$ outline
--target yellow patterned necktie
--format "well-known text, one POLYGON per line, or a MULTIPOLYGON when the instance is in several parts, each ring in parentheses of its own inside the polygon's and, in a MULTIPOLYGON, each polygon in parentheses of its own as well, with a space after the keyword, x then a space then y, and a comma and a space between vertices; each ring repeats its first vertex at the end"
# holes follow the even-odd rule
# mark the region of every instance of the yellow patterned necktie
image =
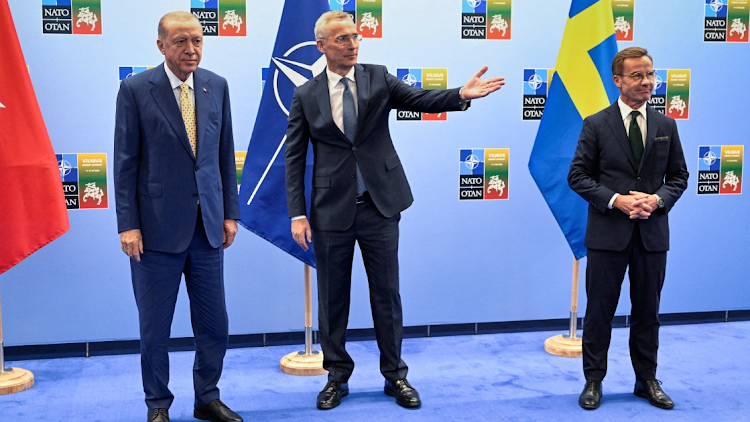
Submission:
POLYGON ((189 92, 189 86, 184 83, 180 85, 181 93, 180 100, 182 115, 189 140, 193 153, 197 158, 196 121, 194 105, 190 99, 189 92))

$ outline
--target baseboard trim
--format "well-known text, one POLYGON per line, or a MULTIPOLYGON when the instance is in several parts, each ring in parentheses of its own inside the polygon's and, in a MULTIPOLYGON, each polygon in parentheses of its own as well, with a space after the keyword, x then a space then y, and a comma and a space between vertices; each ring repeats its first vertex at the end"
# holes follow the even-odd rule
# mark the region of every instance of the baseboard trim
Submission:
MULTIPOLYGON (((4 347, 5 359, 9 361, 98 356, 130 354, 140 353, 140 340, 125 340, 123 341, 105 341, 4 347)), ((544 331, 569 330, 569 319, 537 320, 470 323, 404 326, 404 338, 435 337, 465 335, 544 331)), ((661 314, 660 319, 662 325, 676 325, 744 321, 750 320, 750 310, 733 310, 731 311, 716 311, 661 314)), ((259 347, 298 344, 303 348, 304 340, 304 331, 294 332, 235 335, 229 336, 229 348, 259 347)), ((348 329, 347 336, 348 341, 363 341, 376 339, 374 329, 348 329)), ((170 339, 170 351, 194 351, 194 339, 190 337, 170 339)), ((629 316, 616 316, 612 322, 613 327, 629 327, 629 316)), ((317 332, 314 332, 313 341, 317 344, 317 332)), ((579 317, 579 328, 583 325, 579 317)))

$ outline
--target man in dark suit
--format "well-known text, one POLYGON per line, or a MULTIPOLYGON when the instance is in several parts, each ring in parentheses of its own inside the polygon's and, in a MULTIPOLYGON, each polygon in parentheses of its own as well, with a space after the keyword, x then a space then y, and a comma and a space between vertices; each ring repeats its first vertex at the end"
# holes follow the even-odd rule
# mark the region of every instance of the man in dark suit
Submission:
POLYGON ((665 277, 666 257, 669 246, 668 214, 687 186, 688 173, 675 121, 646 105, 654 87, 653 61, 644 48, 630 47, 616 54, 612 64, 613 79, 620 92, 619 100, 605 109, 585 119, 568 177, 569 186, 589 203, 585 245, 588 249, 586 275, 587 307, 584 321, 583 342, 583 366, 586 383, 578 404, 585 409, 597 409, 601 399, 601 383, 607 370, 607 354, 611 337, 611 323, 616 309, 625 272, 629 273, 632 309, 631 313, 630 352, 636 379, 634 391, 635 395, 646 398, 652 405, 668 409, 674 407, 674 402, 662 389, 656 375, 659 321, 658 316, 661 291, 665 277))
POLYGON ((348 383, 354 364, 345 347, 350 298, 352 262, 355 242, 359 243, 368 278, 376 338, 381 354, 380 369, 385 378, 385 393, 395 397, 398 404, 405 407, 418 407, 421 403, 418 393, 406 380, 407 366, 401 358, 402 329, 402 313, 399 289, 398 244, 400 212, 407 208, 413 200, 409 185, 389 133, 388 120, 390 110, 395 108, 433 113, 467 109, 469 100, 487 95, 503 86, 505 78, 479 79, 488 69, 482 68, 462 89, 440 90, 424 90, 406 85, 380 65, 357 65, 359 38, 356 27, 347 13, 331 10, 318 19, 315 28, 318 49, 325 55, 328 69, 296 89, 289 116, 286 146, 286 189, 292 234, 298 244, 307 251, 309 241, 314 242, 317 268, 320 342, 324 355, 323 367, 329 371, 328 382, 317 398, 317 408, 325 409, 335 408, 348 393, 348 383), (305 165, 309 140, 314 152, 312 203, 308 222, 304 190, 305 165))
POLYGON ((168 388, 169 372, 168 345, 171 325, 181 277, 184 272, 189 297, 196 352, 193 374, 195 394, 195 417, 202 420, 221 421, 243 421, 240 417, 220 401, 218 385, 228 340, 228 327, 223 278, 223 249, 232 245, 240 216, 237 194, 233 140, 229 97, 226 79, 198 67, 201 58, 203 37, 200 23, 191 13, 171 12, 159 21, 157 46, 165 57, 164 64, 126 79, 122 82, 117 101, 114 161, 117 217, 122 249, 130 258, 132 280, 140 321, 142 375, 149 422, 169 422, 168 410, 174 398, 168 388))

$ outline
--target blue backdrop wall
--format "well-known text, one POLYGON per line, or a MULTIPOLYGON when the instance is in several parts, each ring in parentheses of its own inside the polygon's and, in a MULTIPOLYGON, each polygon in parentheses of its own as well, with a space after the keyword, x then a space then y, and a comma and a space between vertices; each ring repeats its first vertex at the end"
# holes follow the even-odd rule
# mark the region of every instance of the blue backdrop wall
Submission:
MULTIPOLYGON (((554 69, 570 2, 558 0, 512 0, 511 40, 461 39, 462 4, 467 0, 382 0, 381 38, 367 38, 361 43, 360 62, 384 63, 394 75, 397 69, 446 68, 449 86, 460 86, 485 63, 491 75, 505 75, 508 84, 494 96, 475 101, 468 112, 450 114, 446 121, 398 121, 391 115, 392 134, 417 200, 403 215, 401 226, 401 281, 406 325, 550 319, 568 317, 573 255, 528 172, 527 164, 539 121, 522 119, 524 69, 554 69), (509 148, 508 200, 459 201, 460 148, 509 148)), ((138 329, 128 263, 120 251, 114 207, 111 167, 115 104, 122 66, 157 66, 163 59, 155 44, 157 19, 170 10, 190 10, 191 0, 101 0, 100 25, 102 35, 43 34, 42 4, 55 4, 55 0, 10 0, 12 14, 52 142, 56 153, 105 153, 108 159, 109 208, 69 210, 71 231, 0 276, 6 345, 137 339, 138 329)), ((689 118, 677 121, 691 175, 688 189, 671 214, 672 240, 661 310, 665 313, 750 309, 750 262, 746 244, 750 231, 748 194, 698 195, 699 146, 745 146, 750 135, 750 120, 744 103, 749 96, 750 45, 745 42, 704 42, 704 19, 708 12, 707 0, 634 0, 633 41, 618 42, 619 48, 635 45, 647 47, 655 60, 655 69, 690 69, 689 118)), ((303 264, 242 228, 237 239, 226 255, 226 289, 231 334, 298 331, 303 329, 303 264)), ((283 4, 282 0, 247 1, 246 36, 206 37, 202 65, 229 79, 237 151, 246 151, 260 100, 263 68, 268 65, 283 4)), ((365 275, 360 259, 355 260, 350 328, 372 327, 365 275)), ((183 287, 173 327, 174 337, 191 336, 186 295, 183 287)), ((617 314, 629 313, 629 299, 624 293, 617 314)), ((581 310, 586 304, 581 288, 581 310)))

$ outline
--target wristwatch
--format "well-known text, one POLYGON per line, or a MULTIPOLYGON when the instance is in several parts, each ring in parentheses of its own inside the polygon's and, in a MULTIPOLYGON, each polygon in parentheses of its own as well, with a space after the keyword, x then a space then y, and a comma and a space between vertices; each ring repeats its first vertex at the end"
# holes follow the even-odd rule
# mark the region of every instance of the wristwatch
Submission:
POLYGON ((659 196, 655 194, 653 195, 656 197, 657 201, 658 208, 663 208, 664 206, 664 200, 659 196))

